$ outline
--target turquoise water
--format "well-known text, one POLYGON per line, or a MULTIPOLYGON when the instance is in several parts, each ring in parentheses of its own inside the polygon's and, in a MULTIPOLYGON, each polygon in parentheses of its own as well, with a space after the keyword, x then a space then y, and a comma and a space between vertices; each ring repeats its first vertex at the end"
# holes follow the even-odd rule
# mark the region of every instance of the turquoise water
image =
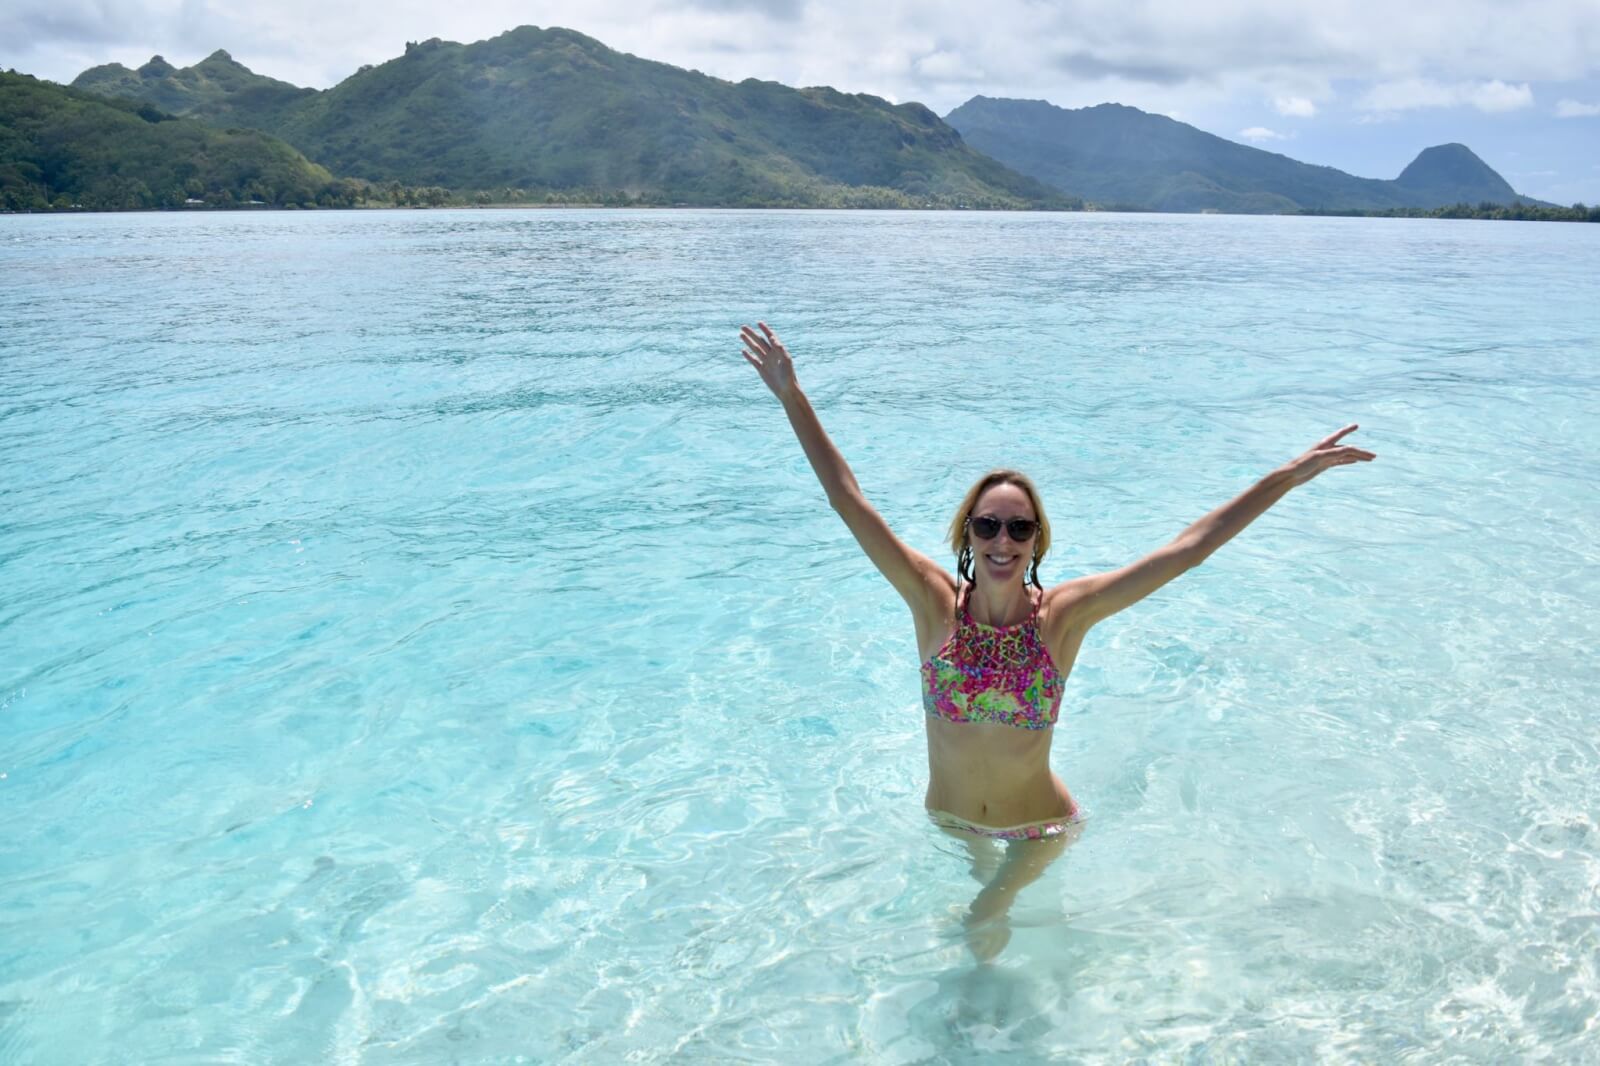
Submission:
POLYGON ((0 217, 0 1062, 788 1062, 1584 1060, 1600 1048, 1600 491, 1600 226, 1471 222, 1166 216, 750 212, 438 212, 0 217), (968 483, 993 464, 1031 471, 1056 529, 1046 582, 1130 562, 1347 421, 1379 458, 1300 487, 1199 569, 1092 632, 1068 686, 1053 766, 1094 815, 1084 836, 1015 905, 1013 941, 993 966, 973 963, 959 921, 976 888, 958 845, 925 823, 926 754, 910 617, 828 508, 777 405, 738 355, 737 326, 760 317, 789 341, 802 382, 868 494, 905 540, 948 562, 939 534, 968 483))

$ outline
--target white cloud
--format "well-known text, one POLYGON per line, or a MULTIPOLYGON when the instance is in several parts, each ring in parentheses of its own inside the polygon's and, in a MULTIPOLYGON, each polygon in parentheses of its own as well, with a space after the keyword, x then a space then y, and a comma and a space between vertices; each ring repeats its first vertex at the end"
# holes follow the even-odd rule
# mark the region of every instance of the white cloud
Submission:
POLYGON ((1499 113, 1532 106, 1533 96, 1529 84, 1509 85, 1497 79, 1471 87, 1466 93, 1467 100, 1475 107, 1487 113, 1499 113))
MULTIPOLYGON (((736 81, 749 77, 919 100, 943 114, 981 88, 986 95, 1044 98, 1068 107, 1116 100, 1159 113, 1178 111, 1200 118, 1265 98, 1285 117, 1306 120, 1331 107, 1329 86, 1386 86, 1377 97, 1394 97, 1398 86, 1433 86, 1442 102, 1417 106, 1473 106, 1490 112, 1528 106, 1530 84, 1556 84, 1549 94, 1593 99, 1590 79, 1600 76, 1600 26, 1592 0, 1535 0, 1508 23, 1503 0, 1336 0, 1215 0, 1200 6, 1189 0, 1073 0, 1072 4, 1035 0, 885 0, 539 0, 480 0, 472 4, 440 5, 434 0, 278 0, 260 5, 208 0, 0 0, 0 45, 5 65, 66 81, 89 65, 114 60, 137 66, 157 51, 181 67, 220 47, 260 73, 324 89, 363 65, 398 57, 407 40, 477 41, 527 22, 577 29, 618 50, 736 81)), ((1255 120, 1239 110, 1220 129, 1255 120)))
POLYGON ((938 82, 976 82, 983 81, 985 77, 984 73, 969 64, 956 51, 938 50, 917 60, 914 65, 916 72, 925 78, 938 82))
POLYGON ((1373 86, 1360 101, 1359 106, 1369 111, 1382 112, 1391 112, 1421 108, 1454 106, 1459 100, 1458 94, 1450 87, 1426 79, 1413 78, 1400 81, 1386 82, 1373 86))
POLYGON ((1600 103, 1585 103, 1570 99, 1562 99, 1557 104, 1555 114, 1562 118, 1591 117, 1600 116, 1600 103))
POLYGON ((1359 106, 1369 111, 1383 113, 1430 108, 1444 108, 1470 105, 1485 113, 1499 113, 1531 106, 1534 100, 1529 84, 1510 85, 1498 79, 1476 82, 1443 83, 1429 79, 1414 77, 1375 84, 1361 99, 1359 106))
POLYGON ((1243 139, 1256 142, 1263 142, 1286 139, 1285 135, 1264 127, 1257 126, 1248 128, 1240 131, 1238 136, 1243 139))

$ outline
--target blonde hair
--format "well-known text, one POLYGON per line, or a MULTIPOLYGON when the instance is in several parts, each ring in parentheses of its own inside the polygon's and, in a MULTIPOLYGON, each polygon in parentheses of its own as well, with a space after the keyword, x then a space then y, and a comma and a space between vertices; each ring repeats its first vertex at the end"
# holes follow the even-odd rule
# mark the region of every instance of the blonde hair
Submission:
POLYGON ((1001 484, 1012 484, 1022 489, 1028 497, 1034 510, 1038 526, 1033 539, 1034 548, 1033 557, 1027 579, 1037 588, 1042 588, 1038 574, 1039 565, 1049 550, 1051 537, 1050 526, 1035 485, 1024 473, 1010 469, 995 469, 986 474, 971 487, 959 505, 948 531, 951 546, 957 557, 957 579, 972 584, 973 551, 968 533, 968 523, 979 498, 991 487, 1001 484))

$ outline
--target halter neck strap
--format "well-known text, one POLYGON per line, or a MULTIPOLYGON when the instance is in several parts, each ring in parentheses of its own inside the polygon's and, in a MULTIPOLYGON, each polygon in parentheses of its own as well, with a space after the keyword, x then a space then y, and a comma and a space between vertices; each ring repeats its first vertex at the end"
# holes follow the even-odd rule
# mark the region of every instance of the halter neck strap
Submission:
MULTIPOLYGON (((974 587, 974 582, 964 582, 961 587, 965 592, 965 599, 962 598, 962 592, 958 591, 957 613, 959 618, 965 617, 977 625, 987 625, 983 623, 978 623, 970 615, 970 597, 974 587)), ((1030 612, 1026 622, 1036 623, 1042 600, 1042 590, 1034 590, 1025 585, 1024 587, 1030 599, 1030 612)), ((989 628, 1008 629, 1025 623, 1020 622, 1007 626, 997 626, 989 625, 989 628)))

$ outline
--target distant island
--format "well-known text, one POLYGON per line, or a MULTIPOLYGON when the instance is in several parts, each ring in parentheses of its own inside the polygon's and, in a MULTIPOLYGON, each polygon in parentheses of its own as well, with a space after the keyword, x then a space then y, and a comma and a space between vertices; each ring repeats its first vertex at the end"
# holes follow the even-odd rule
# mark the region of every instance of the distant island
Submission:
POLYGON ((1113 104, 1073 111, 1040 102, 975 97, 942 119, 922 105, 751 79, 736 83, 618 52, 573 30, 525 26, 470 45, 433 40, 408 44, 402 56, 358 71, 327 91, 304 88, 254 73, 220 49, 192 67, 178 68, 158 56, 136 70, 115 64, 92 67, 66 88, 13 72, 0 75, 0 210, 492 205, 804 207, 1193 211, 1600 219, 1600 209, 1562 208, 1522 196, 1463 145, 1429 147, 1394 182, 1364 179, 1224 140, 1174 120, 1113 104))
POLYGON ((1439 208, 1463 202, 1554 207, 1520 194, 1464 145, 1452 144, 1427 148, 1393 181, 1359 178, 1330 167, 1308 165, 1278 154, 1232 142, 1167 117, 1116 104, 1069 110, 1041 101, 994 99, 978 96, 945 116, 969 144, 1058 189, 1073 189, 1086 199, 1143 209, 1175 212, 1216 211, 1235 213, 1360 212, 1439 208))

